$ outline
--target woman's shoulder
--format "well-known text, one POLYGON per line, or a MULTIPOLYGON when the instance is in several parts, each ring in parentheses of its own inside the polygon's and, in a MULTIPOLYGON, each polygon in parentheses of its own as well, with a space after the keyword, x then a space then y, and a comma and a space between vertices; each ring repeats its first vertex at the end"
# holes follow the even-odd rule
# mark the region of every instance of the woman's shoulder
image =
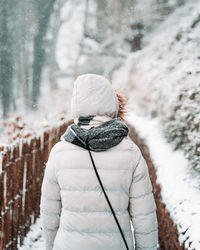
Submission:
MULTIPOLYGON (((86 149, 83 149, 83 148, 71 143, 64 140, 61 140, 54 144, 55 145, 51 148, 50 155, 53 156, 54 156, 61 152, 66 153, 66 151, 70 151, 79 150, 83 151, 86 149)), ((126 150, 130 151, 135 155, 140 155, 141 152, 139 148, 133 140, 128 136, 126 136, 118 145, 114 147, 109 149, 108 151, 117 150, 126 150)))
POLYGON ((61 140, 56 143, 54 145, 51 149, 50 153, 51 155, 55 155, 59 153, 68 151, 70 150, 74 150, 78 148, 76 147, 81 148, 69 142, 62 140, 61 140))
POLYGON ((130 150, 134 152, 139 154, 141 152, 139 148, 135 142, 131 139, 129 135, 128 135, 124 138, 123 142, 125 147, 130 150))

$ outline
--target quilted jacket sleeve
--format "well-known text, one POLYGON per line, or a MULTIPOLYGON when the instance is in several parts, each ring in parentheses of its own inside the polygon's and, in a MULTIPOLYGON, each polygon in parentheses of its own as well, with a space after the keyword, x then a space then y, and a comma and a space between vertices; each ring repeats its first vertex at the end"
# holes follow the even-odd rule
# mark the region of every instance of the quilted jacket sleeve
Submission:
POLYGON ((54 162, 55 162, 53 149, 51 152, 47 163, 46 166, 43 180, 41 193, 40 208, 40 213, 43 232, 43 235, 45 239, 46 243, 46 250, 50 250, 53 249, 53 245, 54 241, 59 225, 60 220, 61 206, 60 189, 55 175, 54 162))
POLYGON ((138 154, 138 161, 133 173, 131 186, 130 187, 129 210, 130 215, 134 230, 135 244, 136 250, 153 250, 157 249, 158 237, 158 225, 156 211, 156 206, 154 198, 152 191, 152 186, 146 162, 143 157, 139 148, 137 148, 138 154))

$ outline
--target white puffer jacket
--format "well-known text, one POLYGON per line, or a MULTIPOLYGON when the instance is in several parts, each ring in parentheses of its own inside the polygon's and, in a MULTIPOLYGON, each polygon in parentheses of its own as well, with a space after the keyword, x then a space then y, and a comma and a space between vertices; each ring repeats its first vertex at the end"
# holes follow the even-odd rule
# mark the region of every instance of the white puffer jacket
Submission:
MULTIPOLYGON (((49 156, 42 185, 42 192, 40 208, 43 232, 46 242, 46 250, 125 250, 126 248, 118 228, 100 186, 96 176, 87 150, 66 141, 61 137, 60 141, 54 145, 49 156)), ((125 137, 118 145, 102 152, 92 152, 95 163, 105 189, 123 231, 130 250, 136 249, 153 250, 157 249, 158 234, 157 227, 156 207, 152 191, 152 187, 147 166, 145 161, 138 147, 132 141, 129 137, 125 137), (131 227, 131 222, 134 229, 134 234, 132 234, 131 227)), ((115 116, 113 110, 111 110, 110 118, 108 118, 109 113, 106 113, 107 120, 115 116)), ((76 82, 74 89, 73 98, 75 98, 77 89, 76 82)), ((81 77, 89 79, 92 75, 85 75, 81 77)), ((103 121, 98 121, 95 126, 97 126, 103 121)), ((74 113, 76 116, 76 109, 73 105, 74 113)), ((102 92, 100 86, 99 88, 102 96, 102 92)), ((95 92, 98 96, 97 88, 95 92)), ((102 114, 106 112, 102 109, 102 114)), ((108 88, 112 88, 110 84, 108 88)))

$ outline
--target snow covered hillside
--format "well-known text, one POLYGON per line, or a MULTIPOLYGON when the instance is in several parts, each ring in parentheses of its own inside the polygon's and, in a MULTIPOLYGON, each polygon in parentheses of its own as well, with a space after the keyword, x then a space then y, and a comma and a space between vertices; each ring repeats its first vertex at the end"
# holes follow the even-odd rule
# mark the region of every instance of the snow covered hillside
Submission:
POLYGON ((131 108, 142 113, 143 115, 153 117, 158 116, 162 124, 162 128, 169 142, 172 142, 174 149, 182 149, 194 168, 200 171, 200 83, 199 79, 200 73, 200 52, 199 48, 200 44, 200 2, 192 0, 176 10, 151 34, 145 37, 146 47, 138 52, 131 54, 123 68, 114 74, 113 81, 117 86, 121 86, 125 81, 130 100, 131 108))
POLYGON ((200 73, 200 2, 191 0, 177 9, 156 29, 151 33, 146 36, 144 42, 147 45, 141 50, 131 54, 122 68, 116 72, 113 77, 113 82, 116 87, 124 88, 128 95, 130 108, 134 113, 127 119, 136 129, 149 147, 152 159, 156 168, 157 179, 162 191, 162 200, 174 223, 178 230, 180 243, 184 245, 185 249, 200 249, 199 222, 200 224, 199 204, 200 192, 200 132, 200 83, 199 79, 200 73), (178 152, 173 152, 174 148, 178 152))

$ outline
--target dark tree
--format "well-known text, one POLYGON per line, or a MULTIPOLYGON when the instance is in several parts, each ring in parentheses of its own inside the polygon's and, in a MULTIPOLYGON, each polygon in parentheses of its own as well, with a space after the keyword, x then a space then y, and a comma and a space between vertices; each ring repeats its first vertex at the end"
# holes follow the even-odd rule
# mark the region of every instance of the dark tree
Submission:
POLYGON ((32 105, 33 109, 36 109, 37 105, 38 98, 40 94, 40 84, 43 66, 44 66, 45 55, 44 40, 48 29, 49 21, 49 20, 54 8, 54 4, 56 0, 45 0, 47 1, 39 0, 35 1, 35 2, 38 19, 38 27, 37 32, 34 39, 34 50, 33 71, 33 75, 32 80, 33 78, 32 89, 32 105))
POLYGON ((9 1, 7 0, 1 0, 0 7, 0 90, 3 114, 4 119, 6 117, 8 112, 9 112, 11 99, 12 95, 12 85, 13 65, 11 43, 11 42, 9 38, 9 29, 8 25, 9 21, 9 12, 8 14, 9 6, 9 1))

